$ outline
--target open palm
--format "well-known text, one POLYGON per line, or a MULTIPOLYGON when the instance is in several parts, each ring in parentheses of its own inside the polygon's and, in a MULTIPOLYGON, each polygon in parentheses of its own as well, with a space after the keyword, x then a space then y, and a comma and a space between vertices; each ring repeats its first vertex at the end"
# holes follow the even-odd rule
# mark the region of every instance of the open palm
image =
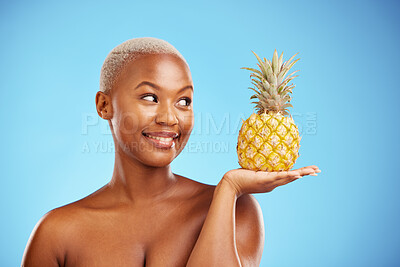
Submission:
POLYGON ((313 165, 289 171, 275 172, 255 171, 243 169, 237 169, 229 171, 223 176, 223 181, 229 183, 233 188, 236 192, 238 196, 243 194, 260 193, 264 193, 269 192, 276 188, 276 187, 284 185, 293 181, 306 175, 312 175, 316 176, 316 172, 317 173, 321 172, 317 166, 313 165))

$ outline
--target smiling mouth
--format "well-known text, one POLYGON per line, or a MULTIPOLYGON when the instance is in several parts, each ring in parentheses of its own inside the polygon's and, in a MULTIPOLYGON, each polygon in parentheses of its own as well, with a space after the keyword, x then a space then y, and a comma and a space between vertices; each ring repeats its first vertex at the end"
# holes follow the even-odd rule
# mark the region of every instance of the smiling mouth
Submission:
POLYGON ((148 141, 157 148, 166 149, 170 149, 174 147, 175 145, 175 141, 179 136, 178 134, 171 132, 167 132, 149 133, 145 133, 143 132, 142 134, 146 139, 148 141))

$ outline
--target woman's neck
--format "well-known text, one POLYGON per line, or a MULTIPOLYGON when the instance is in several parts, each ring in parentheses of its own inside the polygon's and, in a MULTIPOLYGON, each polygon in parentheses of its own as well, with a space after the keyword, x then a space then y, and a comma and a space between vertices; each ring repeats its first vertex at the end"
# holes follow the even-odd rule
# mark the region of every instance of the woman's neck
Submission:
POLYGON ((169 165, 162 167, 152 167, 144 165, 140 162, 133 160, 124 153, 116 153, 115 154, 115 159, 114 170, 112 178, 108 185, 118 196, 121 201, 135 203, 166 199, 176 184, 178 178, 173 174, 169 165))

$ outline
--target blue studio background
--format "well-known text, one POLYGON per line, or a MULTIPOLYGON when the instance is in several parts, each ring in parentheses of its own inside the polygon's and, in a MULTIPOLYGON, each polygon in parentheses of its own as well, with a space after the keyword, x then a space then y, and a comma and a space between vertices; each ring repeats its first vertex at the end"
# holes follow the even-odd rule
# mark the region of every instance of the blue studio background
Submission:
POLYGON ((266 238, 261 266, 352 266, 400 266, 399 176, 396 169, 399 149, 399 97, 398 78, 400 54, 399 1, 200 1, 196 2, 182 1, 20 1, 0 1, 0 33, 1 147, 0 162, 2 181, 0 200, 1 209, 0 234, 0 266, 18 266, 30 234, 36 223, 47 211, 82 198, 109 182, 113 168, 113 142, 106 123, 97 117, 93 98, 98 89, 100 68, 106 56, 113 47, 130 38, 150 36, 167 40, 182 53, 190 65, 195 87, 195 128, 186 149, 173 163, 173 171, 207 184, 217 184, 225 172, 238 166, 235 148, 240 122, 252 113, 249 71, 239 69, 244 66, 256 67, 256 59, 250 50, 270 59, 275 48, 284 53, 286 59, 298 52, 301 59, 293 69, 300 69, 293 95, 293 116, 302 131, 301 155, 294 167, 317 164, 323 172, 317 177, 309 176, 266 194, 255 195, 262 207, 265 222, 266 238))

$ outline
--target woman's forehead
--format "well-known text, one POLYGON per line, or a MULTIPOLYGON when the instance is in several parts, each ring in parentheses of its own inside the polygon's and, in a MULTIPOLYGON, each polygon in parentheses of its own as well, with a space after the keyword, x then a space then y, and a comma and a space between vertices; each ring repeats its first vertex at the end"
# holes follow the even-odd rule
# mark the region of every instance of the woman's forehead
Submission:
POLYGON ((118 80, 121 82, 138 84, 144 81, 152 82, 160 85, 161 86, 165 85, 166 86, 170 85, 174 87, 176 86, 193 84, 190 70, 186 63, 176 55, 164 54, 151 54, 149 55, 145 55, 138 57, 126 64, 118 80))
POLYGON ((146 55, 136 59, 126 65, 125 72, 130 76, 137 76, 134 78, 143 78, 164 79, 191 80, 191 75, 190 70, 186 63, 178 57, 174 55, 158 54, 154 55, 146 55))

